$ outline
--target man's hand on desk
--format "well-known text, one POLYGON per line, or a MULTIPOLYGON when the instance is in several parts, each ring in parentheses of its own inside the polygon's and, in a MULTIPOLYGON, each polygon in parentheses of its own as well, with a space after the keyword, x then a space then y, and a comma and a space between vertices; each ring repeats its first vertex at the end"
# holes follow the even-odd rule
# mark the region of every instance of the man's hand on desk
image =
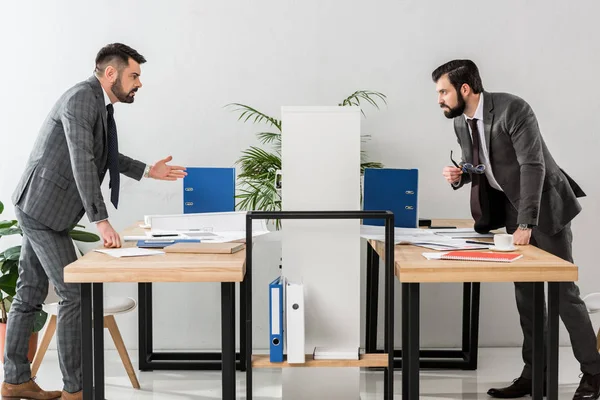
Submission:
POLYGON ((121 248, 121 241, 120 237, 117 232, 116 232, 108 221, 109 220, 105 220, 97 223, 97 227, 101 237, 103 240, 104 247, 111 248, 121 248))
POLYGON ((462 173, 462 169, 450 166, 444 167, 443 174, 443 175, 450 184, 456 183, 460 180, 462 173))
POLYGON ((168 156, 168 157, 155 163, 155 164, 151 166, 149 173, 149 177, 159 180, 165 180, 174 181, 182 178, 186 176, 185 167, 181 166, 175 166, 167 165, 167 162, 170 162, 172 160, 172 156, 168 156))
POLYGON ((532 231, 531 229, 517 229, 513 234, 513 241, 515 245, 528 245, 530 242, 531 235, 532 231))

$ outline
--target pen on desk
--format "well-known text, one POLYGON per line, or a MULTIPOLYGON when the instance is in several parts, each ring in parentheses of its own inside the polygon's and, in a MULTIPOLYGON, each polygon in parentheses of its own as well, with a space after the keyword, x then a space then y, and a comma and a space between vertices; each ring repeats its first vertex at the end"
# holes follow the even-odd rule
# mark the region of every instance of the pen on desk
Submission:
POLYGON ((491 246, 494 244, 491 242, 475 241, 470 240, 466 240, 466 243, 475 244, 479 244, 491 246))

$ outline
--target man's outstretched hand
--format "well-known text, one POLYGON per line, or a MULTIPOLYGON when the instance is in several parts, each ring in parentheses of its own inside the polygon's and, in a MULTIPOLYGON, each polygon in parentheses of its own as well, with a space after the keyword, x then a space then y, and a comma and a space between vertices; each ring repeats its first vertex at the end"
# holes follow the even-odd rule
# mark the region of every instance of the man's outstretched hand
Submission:
POLYGON ((182 178, 188 174, 185 172, 186 168, 182 166, 174 166, 166 164, 172 160, 172 156, 169 156, 159 161, 152 165, 150 169, 149 176, 154 179, 161 180, 165 180, 174 181, 182 178))

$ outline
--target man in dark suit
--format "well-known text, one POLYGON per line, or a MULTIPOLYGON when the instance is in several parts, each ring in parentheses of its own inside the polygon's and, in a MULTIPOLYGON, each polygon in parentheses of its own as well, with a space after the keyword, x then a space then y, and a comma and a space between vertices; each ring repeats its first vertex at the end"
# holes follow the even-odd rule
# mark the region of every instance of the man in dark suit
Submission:
POLYGON ((90 221, 95 223, 106 247, 121 247, 120 238, 109 222, 107 210, 101 191, 101 184, 108 170, 110 178, 111 201, 116 209, 118 204, 120 173, 139 181, 143 177, 173 181, 185 176, 184 167, 167 165, 171 156, 150 166, 119 153, 113 103, 133 103, 137 90, 142 87, 140 65, 147 61, 136 50, 116 42, 101 49, 96 58, 95 75, 66 91, 56 103, 43 124, 21 179, 13 195, 16 215, 23 232, 22 246, 17 289, 8 318, 3 381, 1 391, 2 398, 53 399, 61 398, 67 400, 82 399, 80 313, 80 285, 64 283, 63 268, 78 258, 68 231, 86 214, 90 221), (28 340, 33 328, 34 316, 47 296, 49 281, 54 285, 57 294, 60 298, 57 323, 57 342, 60 366, 63 377, 63 391, 45 392, 32 380, 27 354, 28 340))
MULTIPOLYGON (((524 100, 511 94, 485 92, 476 66, 471 60, 453 60, 439 67, 431 74, 438 93, 438 102, 447 118, 453 118, 455 133, 462 151, 462 165, 444 167, 443 175, 455 190, 471 182, 471 209, 477 232, 485 232, 505 226, 508 232, 513 234, 515 245, 534 245, 572 263, 572 235, 570 222, 582 209, 576 197, 586 196, 579 187, 555 162, 542 138, 534 112, 524 100)), ((600 355, 596 348, 596 338, 585 306, 574 283, 560 283, 559 314, 569 333, 575 356, 580 363, 583 376, 573 399, 597 399, 600 395, 600 355)), ((507 387, 488 391, 489 396, 501 398, 515 398, 531 394, 532 305, 533 287, 531 283, 515 283, 516 300, 524 339, 522 355, 525 365, 520 377, 507 387)))

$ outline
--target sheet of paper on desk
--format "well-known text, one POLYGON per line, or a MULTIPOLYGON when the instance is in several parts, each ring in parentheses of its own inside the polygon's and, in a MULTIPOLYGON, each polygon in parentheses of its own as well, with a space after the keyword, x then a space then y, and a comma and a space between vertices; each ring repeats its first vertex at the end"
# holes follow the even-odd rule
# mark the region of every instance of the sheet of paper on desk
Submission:
POLYGON ((148 256, 156 255, 165 254, 164 251, 147 249, 134 247, 127 247, 129 248, 105 249, 95 249, 95 251, 109 255, 118 258, 125 257, 148 256))
POLYGON ((413 245, 434 250, 442 251, 457 250, 472 250, 485 249, 489 249, 492 244, 488 245, 469 244, 458 240, 456 244, 438 244, 416 243, 412 243, 413 245), (463 244, 459 243, 463 242, 463 244))
MULTIPOLYGON (((246 231, 225 231, 213 232, 191 231, 183 231, 179 232, 171 231, 154 231, 152 232, 160 235, 177 234, 177 236, 162 236, 162 238, 177 239, 199 239, 203 242, 218 243, 224 243, 238 241, 246 239, 246 231)), ((255 237, 265 235, 271 232, 267 230, 265 231, 253 231, 252 236, 255 237)))
MULTIPOLYGON (((153 231, 158 230, 166 230, 179 232, 194 231, 214 232, 215 233, 235 231, 245 231, 246 227, 246 211, 238 211, 234 212, 198 213, 166 215, 153 215, 149 217, 153 231)), ((266 224, 267 221, 262 219, 253 219, 252 224, 253 232, 268 231, 266 224)))
MULTIPOLYGON (((464 250, 487 249, 489 246, 478 244, 472 244, 468 243, 464 240, 447 237, 433 233, 428 230, 416 228, 395 228, 395 235, 394 244, 408 244, 428 248, 434 250, 464 250)), ((378 226, 367 226, 363 225, 361 228, 361 237, 370 240, 385 241, 384 227, 378 226)))
MULTIPOLYGON (((427 230, 415 228, 394 228, 395 244, 410 244, 416 241, 427 241, 431 240, 444 241, 449 239, 439 237, 434 234, 427 232, 427 230)), ((361 225, 360 236, 365 239, 383 241, 385 240, 385 227, 379 226, 361 225)))
POLYGON ((429 230, 434 232, 435 234, 446 237, 457 238, 490 238, 495 235, 492 233, 482 234, 478 233, 473 229, 462 228, 460 229, 453 229, 429 230))
POLYGON ((427 252, 421 254, 427 259, 430 260, 438 260, 446 253, 425 253, 427 252))

